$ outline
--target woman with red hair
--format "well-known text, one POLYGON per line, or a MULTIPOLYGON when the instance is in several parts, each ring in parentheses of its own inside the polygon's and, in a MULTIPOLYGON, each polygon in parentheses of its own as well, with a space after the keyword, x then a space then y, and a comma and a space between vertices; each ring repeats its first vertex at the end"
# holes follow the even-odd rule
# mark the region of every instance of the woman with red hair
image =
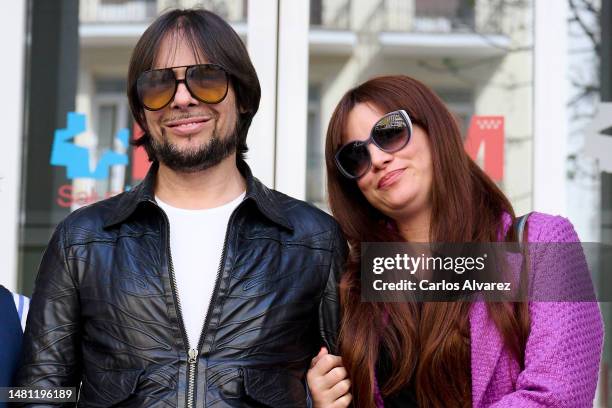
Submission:
MULTIPOLYGON (((314 407, 343 407, 351 403, 359 407, 592 407, 597 381, 603 335, 601 315, 596 302, 413 302, 380 303, 361 301, 361 242, 477 242, 520 241, 515 227, 517 219, 509 201, 495 184, 466 154, 456 122, 441 100, 425 85, 405 75, 373 78, 346 93, 332 115, 327 134, 326 159, 330 208, 343 230, 351 249, 340 287, 342 318, 339 336, 340 357, 321 350, 307 376, 314 407)), ((531 212, 525 224, 525 242, 579 242, 571 222, 561 217, 531 212)))

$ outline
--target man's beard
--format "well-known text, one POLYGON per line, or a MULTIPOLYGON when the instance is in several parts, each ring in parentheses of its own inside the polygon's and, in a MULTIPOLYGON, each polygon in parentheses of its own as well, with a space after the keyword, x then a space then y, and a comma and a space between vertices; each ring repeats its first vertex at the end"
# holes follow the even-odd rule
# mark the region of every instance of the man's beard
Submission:
POLYGON ((151 145, 157 160, 176 172, 192 173, 202 171, 218 165, 223 160, 235 152, 237 147, 237 135, 235 130, 224 137, 219 136, 216 126, 209 141, 193 148, 183 150, 179 149, 176 145, 170 142, 166 134, 165 130, 162 130, 161 140, 151 136, 151 145))

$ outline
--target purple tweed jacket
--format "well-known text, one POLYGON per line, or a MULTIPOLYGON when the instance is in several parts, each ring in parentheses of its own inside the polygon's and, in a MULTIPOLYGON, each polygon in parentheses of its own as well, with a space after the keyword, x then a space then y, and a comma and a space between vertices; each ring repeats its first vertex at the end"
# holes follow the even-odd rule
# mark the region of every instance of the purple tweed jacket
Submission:
MULTIPOLYGON (((525 351, 525 368, 521 370, 519 364, 504 345, 502 338, 488 314, 485 302, 475 302, 470 312, 472 391, 472 408, 505 408, 566 407, 571 408, 592 407, 597 383, 603 338, 603 325, 600 311, 597 302, 531 302, 529 306, 531 328, 525 351)), ((533 212, 528 218, 528 242, 579 242, 578 237, 571 223, 566 218, 533 212)), ((510 216, 503 218, 506 230, 510 227, 510 216)), ((382 401, 377 394, 377 407, 383 407, 382 401)), ((538 273, 536 264, 532 273, 538 273)))

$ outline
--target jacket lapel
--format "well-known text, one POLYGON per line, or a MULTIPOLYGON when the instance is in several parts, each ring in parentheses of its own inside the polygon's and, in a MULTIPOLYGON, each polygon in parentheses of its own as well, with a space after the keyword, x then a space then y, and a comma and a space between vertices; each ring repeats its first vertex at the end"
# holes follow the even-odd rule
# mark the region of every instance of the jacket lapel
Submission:
MULTIPOLYGON (((256 206, 260 212, 272 221, 280 225, 289 230, 293 230, 293 225, 284 214, 283 207, 284 203, 279 202, 279 195, 274 194, 253 175, 246 162, 238 159, 237 166, 246 181, 247 187, 245 199, 254 201, 256 206)), ((129 191, 120 195, 115 209, 110 216, 105 222, 104 228, 108 228, 117 224, 124 222, 137 208, 141 202, 150 201, 154 201, 155 194, 154 191, 157 174, 159 167, 159 163, 154 160, 144 180, 139 184, 129 191)))
POLYGON ((482 400, 485 392, 494 372, 503 347, 503 341, 493 321, 489 318, 486 303, 482 301, 474 302, 470 311, 471 357, 472 383, 472 399, 474 408, 481 407, 482 400))

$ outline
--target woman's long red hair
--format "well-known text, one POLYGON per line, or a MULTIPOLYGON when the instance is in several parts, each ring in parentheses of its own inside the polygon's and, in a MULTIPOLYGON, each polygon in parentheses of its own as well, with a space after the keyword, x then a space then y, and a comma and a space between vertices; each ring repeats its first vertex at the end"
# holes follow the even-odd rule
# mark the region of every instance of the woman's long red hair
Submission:
MULTIPOLYGON (((351 248, 346 269, 340 283, 340 299, 343 313, 340 332, 340 345, 343 362, 350 375, 355 407, 373 407, 375 368, 380 349, 385 348, 391 367, 391 376, 380 386, 383 396, 391 395, 409 383, 413 384, 420 407, 471 407, 471 371, 469 323, 468 317, 471 304, 467 302, 435 302, 416 305, 408 303, 373 303, 361 301, 360 272, 360 242, 403 241, 402 237, 387 226, 393 222, 368 203, 354 181, 344 178, 335 166, 334 155, 342 144, 349 113, 357 103, 369 103, 383 112, 404 109, 415 124, 424 129, 429 138, 433 170, 431 206, 430 242, 494 242, 499 240, 503 225, 502 217, 505 212, 515 221, 515 216, 511 204, 498 187, 466 154, 456 121, 440 99, 425 85, 407 76, 385 76, 372 79, 345 93, 331 117, 326 140, 326 159, 330 208, 341 226, 351 248)), ((521 364, 529 328, 527 306, 523 303, 487 303, 487 308, 506 344, 521 364)), ((505 239, 515 241, 514 231, 510 229, 505 239)))

